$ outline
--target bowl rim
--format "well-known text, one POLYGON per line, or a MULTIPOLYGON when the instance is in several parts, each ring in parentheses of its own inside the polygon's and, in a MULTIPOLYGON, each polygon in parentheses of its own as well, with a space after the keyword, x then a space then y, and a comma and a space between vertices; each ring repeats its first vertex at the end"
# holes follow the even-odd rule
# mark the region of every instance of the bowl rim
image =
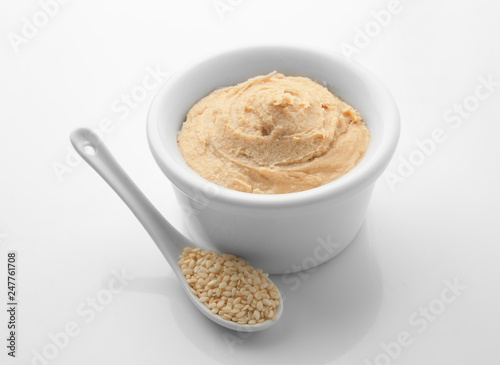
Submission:
POLYGON ((365 68, 351 59, 337 52, 319 47, 307 45, 263 44, 259 45, 240 46, 216 51, 191 63, 175 72, 160 88, 150 105, 147 118, 147 136, 150 149, 158 165, 170 181, 179 189, 193 199, 199 201, 199 194, 202 193, 202 200, 208 196, 210 205, 240 206, 251 208, 287 208, 324 202, 328 196, 328 202, 355 195, 371 185, 382 173, 389 163, 397 147, 400 131, 400 123, 399 112, 394 99, 385 85, 375 76, 365 68), (335 65, 343 67, 360 76, 372 90, 376 92, 383 105, 379 106, 384 115, 383 122, 384 126, 380 144, 372 153, 369 163, 352 170, 337 179, 311 189, 296 192, 277 194, 260 194, 243 192, 227 188, 207 180, 199 175, 186 164, 182 166, 177 163, 176 158, 170 155, 164 146, 158 131, 159 125, 162 121, 160 117, 165 96, 170 90, 170 86, 180 79, 186 74, 208 61, 221 57, 225 57, 236 53, 257 52, 264 52, 268 49, 304 52, 332 59, 335 65))

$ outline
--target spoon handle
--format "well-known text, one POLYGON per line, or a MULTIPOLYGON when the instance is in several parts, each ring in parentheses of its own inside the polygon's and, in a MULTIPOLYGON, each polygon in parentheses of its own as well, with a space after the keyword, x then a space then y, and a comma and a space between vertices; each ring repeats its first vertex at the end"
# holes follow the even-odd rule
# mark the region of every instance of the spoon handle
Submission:
POLYGON ((89 129, 81 128, 72 132, 70 136, 71 142, 78 153, 108 184, 120 197, 123 201, 130 209, 141 223, 169 263, 174 270, 178 267, 178 258, 182 249, 190 244, 189 240, 179 232, 163 217, 126 173, 116 160, 98 135, 89 129))

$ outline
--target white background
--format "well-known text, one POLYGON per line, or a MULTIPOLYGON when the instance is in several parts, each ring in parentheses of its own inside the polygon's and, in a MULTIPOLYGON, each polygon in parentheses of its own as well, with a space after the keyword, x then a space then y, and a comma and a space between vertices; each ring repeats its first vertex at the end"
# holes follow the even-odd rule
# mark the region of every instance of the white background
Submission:
POLYGON ((0 329, 0 364, 211 364, 498 364, 499 327, 500 223, 499 123, 500 81, 500 4, 492 0, 402 1, 399 10, 384 27, 374 25, 375 13, 388 8, 387 0, 221 1, 232 9, 215 11, 216 0, 69 1, 44 18, 39 1, 1 1, 0 6, 0 329), (200 315, 185 297, 172 272, 139 223, 95 172, 69 155, 69 131, 82 126, 97 128, 108 122, 104 138, 119 161, 167 218, 183 231, 181 213, 168 182, 154 162, 147 145, 145 127, 147 108, 159 84, 143 95, 140 88, 150 69, 158 69, 160 81, 186 64, 216 49, 251 43, 284 41, 312 44, 339 52, 349 44, 358 50, 350 56, 380 77, 390 88, 400 108, 402 123, 401 141, 387 173, 379 180, 362 231, 346 251, 314 272, 291 277, 272 277, 287 299, 282 321, 264 333, 242 336, 219 327, 200 315), (18 257, 17 358, 7 357, 7 253, 16 249, 18 257), (428 139, 440 129, 446 140, 434 146, 423 159, 416 142, 428 139), (22 42, 24 20, 35 21, 40 25, 22 42), (418 166, 401 175, 398 169, 411 158, 418 166), (458 118, 452 108, 465 102, 470 111, 458 118), (137 102, 128 107, 119 100, 135 91, 137 102), (353 38, 366 29, 372 34, 363 44, 353 38), (61 334, 69 324, 78 335, 67 339, 61 334), (124 285, 113 281, 113 272, 125 272, 124 285), (489 93, 481 85, 480 78, 494 80, 489 93), (102 303, 93 310, 87 300, 98 297, 102 303), (391 345, 402 334, 406 346, 391 345), (110 283, 120 290, 113 295, 106 291, 110 283), (384 344, 390 347, 392 358, 384 354, 384 344), (419 312, 431 306, 428 318, 419 312), (445 288, 456 284, 455 294, 445 288), (474 97, 477 87, 483 100, 474 97), (32 359, 39 353, 46 361, 32 359))

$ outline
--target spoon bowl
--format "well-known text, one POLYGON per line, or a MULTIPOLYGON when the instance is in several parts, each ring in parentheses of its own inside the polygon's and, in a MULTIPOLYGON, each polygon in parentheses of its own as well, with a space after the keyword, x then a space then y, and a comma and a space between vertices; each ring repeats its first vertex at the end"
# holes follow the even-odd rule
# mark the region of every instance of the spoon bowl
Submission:
POLYGON ((280 293, 279 303, 276 310, 276 315, 274 319, 254 324, 240 324, 225 319, 214 313, 192 293, 178 263, 178 259, 184 248, 189 247, 195 248, 199 246, 183 235, 168 222, 146 197, 118 163, 98 135, 89 129, 81 128, 71 132, 70 140, 78 154, 101 176, 131 210, 149 234, 169 264, 180 281, 186 293, 198 310, 214 322, 229 329, 242 332, 255 332, 269 328, 280 319, 283 309, 283 301, 280 293))

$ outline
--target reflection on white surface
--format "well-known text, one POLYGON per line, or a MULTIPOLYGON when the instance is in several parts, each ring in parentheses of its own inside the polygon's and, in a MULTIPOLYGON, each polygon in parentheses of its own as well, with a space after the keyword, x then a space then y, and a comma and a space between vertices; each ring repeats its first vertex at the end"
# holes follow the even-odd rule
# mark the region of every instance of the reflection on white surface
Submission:
MULTIPOLYGON (((500 171, 498 167, 500 124, 500 43, 499 2, 488 0, 399 1, 403 10, 397 14, 389 8, 389 0, 262 0, 221 2, 232 5, 221 20, 211 0, 136 2, 138 1, 69 1, 24 45, 17 54, 7 38, 10 31, 21 35, 24 16, 30 20, 40 9, 40 2, 0 1, 0 98, 0 282, 5 282, 7 250, 19 252, 19 357, 11 360, 1 348, 0 363, 9 365, 30 364, 35 350, 40 351, 69 322, 76 321, 82 330, 48 365, 211 364, 251 363, 364 365, 365 359, 373 362, 383 345, 395 340, 403 330, 411 334, 413 340, 390 365, 454 364, 497 364, 500 337, 500 293, 498 289, 500 249, 500 171), (363 231, 346 251, 317 270, 295 290, 293 281, 273 278, 287 298, 284 317, 268 332, 244 338, 213 325, 192 307, 158 250, 124 205, 93 171, 75 163, 67 149, 69 132, 78 127, 98 128, 125 169, 171 222, 182 228, 180 209, 169 184, 151 157, 145 134, 146 111, 154 90, 145 95, 140 90, 149 67, 161 69, 162 78, 214 49, 271 41, 303 43, 340 51, 343 42, 355 46, 354 37, 360 32, 373 31, 371 23, 384 9, 393 13, 392 20, 351 57, 380 77, 394 95, 402 116, 402 133, 396 156, 387 170, 405 179, 391 186, 385 177, 378 181, 363 231), (123 270, 136 278, 88 323, 76 312, 78 307, 107 287, 113 271, 123 270), (468 288, 421 332, 422 325, 411 326, 409 318, 440 298, 446 281, 456 278, 468 288), (52 167, 54 162, 66 163, 71 169, 60 182, 52 167), (478 89, 481 78, 490 79, 489 88, 478 89), (401 159, 412 164, 402 176, 401 159), (434 149, 421 147, 429 138, 435 142, 434 149), (435 132, 445 130, 446 142, 435 132), (475 103, 476 91, 483 100, 475 103)), ((0 331, 6 331, 7 315, 2 298, 0 331)))
POLYGON ((275 275, 270 278, 276 283, 285 299, 284 312, 279 322, 271 328, 261 333, 248 334, 229 331, 210 322, 194 308, 182 291, 176 279, 172 277, 156 278, 136 278, 130 290, 156 293, 168 296, 178 327, 189 341, 214 360, 226 364, 253 364, 257 362, 264 362, 274 359, 280 363, 321 364, 335 359, 351 349, 368 331, 378 313, 382 292, 380 271, 369 244, 369 235, 364 224, 362 229, 351 244, 337 257, 311 271, 285 275, 275 275))

